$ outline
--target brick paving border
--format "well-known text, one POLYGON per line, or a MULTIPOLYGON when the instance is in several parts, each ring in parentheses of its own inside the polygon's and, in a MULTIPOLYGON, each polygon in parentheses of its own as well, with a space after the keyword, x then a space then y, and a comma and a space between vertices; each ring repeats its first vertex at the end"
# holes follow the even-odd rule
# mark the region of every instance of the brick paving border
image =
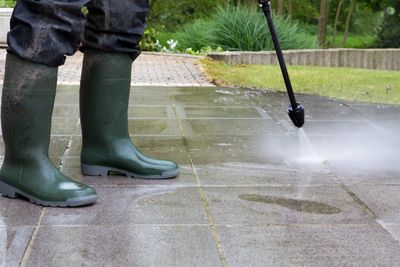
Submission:
MULTIPOLYGON (((179 86, 206 87, 213 86, 201 71, 199 65, 199 60, 201 57, 186 55, 158 53, 147 53, 145 52, 136 60, 133 66, 132 77, 132 85, 141 86, 179 86)), ((66 63, 59 68, 59 75, 58 84, 70 84, 75 85, 79 84, 81 72, 83 53, 77 52, 74 56, 68 57, 66 63)), ((6 49, 0 49, 0 83, 3 83, 4 71, 4 65, 6 54, 6 49)))

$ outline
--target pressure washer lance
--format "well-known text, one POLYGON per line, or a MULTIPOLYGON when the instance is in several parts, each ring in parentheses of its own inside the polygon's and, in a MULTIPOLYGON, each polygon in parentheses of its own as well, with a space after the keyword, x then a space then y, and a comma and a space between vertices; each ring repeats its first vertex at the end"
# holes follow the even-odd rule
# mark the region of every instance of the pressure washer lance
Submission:
POLYGON ((287 90, 291 105, 289 106, 288 110, 288 114, 290 118, 296 127, 300 128, 304 125, 305 119, 304 120, 305 115, 304 108, 301 104, 297 102, 295 96, 287 69, 283 54, 280 45, 274 24, 272 18, 271 5, 269 0, 258 0, 263 11, 267 19, 269 28, 275 48, 278 59, 284 80, 287 90))

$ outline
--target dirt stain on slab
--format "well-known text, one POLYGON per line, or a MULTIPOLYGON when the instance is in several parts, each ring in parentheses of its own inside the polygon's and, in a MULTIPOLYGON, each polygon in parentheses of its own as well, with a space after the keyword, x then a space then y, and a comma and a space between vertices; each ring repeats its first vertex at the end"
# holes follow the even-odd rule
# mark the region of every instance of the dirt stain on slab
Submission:
POLYGON ((335 207, 330 205, 319 202, 314 201, 294 199, 279 197, 275 197, 263 195, 251 194, 243 194, 239 196, 239 198, 246 201, 256 202, 270 204, 274 204, 291 209, 296 211, 309 213, 320 214, 324 214, 328 215, 340 213, 341 209, 335 207))

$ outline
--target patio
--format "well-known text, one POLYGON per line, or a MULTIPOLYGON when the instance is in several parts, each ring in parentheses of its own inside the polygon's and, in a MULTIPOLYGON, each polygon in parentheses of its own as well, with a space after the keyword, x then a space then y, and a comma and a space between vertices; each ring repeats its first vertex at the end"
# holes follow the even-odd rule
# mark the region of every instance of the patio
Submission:
POLYGON ((129 115, 130 133, 137 146, 147 155, 174 160, 180 164, 183 173, 176 179, 165 181, 149 181, 115 177, 85 177, 80 174, 79 158, 81 142, 78 103, 78 85, 59 85, 54 113, 50 155, 55 164, 65 173, 94 187, 100 198, 95 205, 76 209, 44 208, 30 204, 23 199, 13 200, 0 197, 0 266, 142 266, 385 266, 396 266, 400 260, 400 165, 398 161, 400 107, 341 102, 321 97, 300 95, 299 99, 307 109, 306 137, 291 125, 286 114, 287 95, 246 89, 220 88, 205 84, 201 87, 184 86, 184 80, 179 83, 183 87, 134 86, 131 94, 129 115))

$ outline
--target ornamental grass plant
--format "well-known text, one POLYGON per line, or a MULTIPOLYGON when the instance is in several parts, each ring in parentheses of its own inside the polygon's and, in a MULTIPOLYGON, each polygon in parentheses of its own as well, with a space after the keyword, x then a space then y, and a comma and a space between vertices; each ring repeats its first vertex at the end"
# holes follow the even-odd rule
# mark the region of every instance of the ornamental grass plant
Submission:
MULTIPOLYGON (((274 49, 265 17, 259 10, 244 6, 226 6, 220 8, 208 19, 204 19, 198 20, 193 23, 186 25, 178 36, 178 40, 183 47, 191 47, 195 49, 199 49, 206 46, 216 47, 220 47, 228 51, 261 51, 274 49)), ((299 24, 287 17, 275 15, 274 21, 281 43, 282 49, 311 49, 317 47, 316 39, 302 30, 299 24)))

